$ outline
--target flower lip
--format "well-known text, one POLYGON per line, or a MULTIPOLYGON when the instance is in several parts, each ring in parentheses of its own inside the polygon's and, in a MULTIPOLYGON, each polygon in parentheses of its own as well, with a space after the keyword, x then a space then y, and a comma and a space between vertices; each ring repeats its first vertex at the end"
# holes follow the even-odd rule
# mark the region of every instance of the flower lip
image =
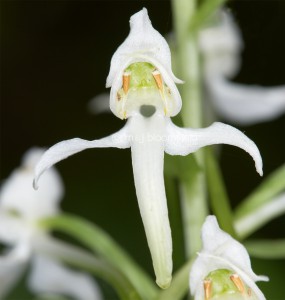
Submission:
POLYGON ((168 113, 169 116, 174 116, 181 110, 181 98, 176 86, 175 83, 182 83, 182 81, 175 77, 171 69, 171 55, 169 47, 165 39, 161 35, 160 33, 153 28, 145 8, 132 16, 130 20, 130 34, 113 55, 109 74, 107 78, 106 87, 111 87, 110 106, 113 113, 118 117, 123 119, 125 117, 120 114, 116 108, 117 92, 122 88, 122 79, 124 71, 132 64, 137 63, 150 63, 159 71, 163 80, 170 90, 175 103, 175 104, 168 113))

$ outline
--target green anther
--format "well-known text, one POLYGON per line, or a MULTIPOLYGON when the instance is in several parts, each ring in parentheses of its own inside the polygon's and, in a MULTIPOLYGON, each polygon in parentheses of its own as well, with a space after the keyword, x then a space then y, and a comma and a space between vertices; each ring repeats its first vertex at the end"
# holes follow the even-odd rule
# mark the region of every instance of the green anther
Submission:
POLYGON ((125 72, 129 72, 131 74, 130 79, 130 84, 129 88, 135 88, 133 89, 140 88, 145 88, 156 87, 156 83, 154 78, 152 74, 153 71, 155 71, 155 67, 152 64, 144 62, 137 62, 139 63, 134 63, 129 66, 125 71, 125 72))

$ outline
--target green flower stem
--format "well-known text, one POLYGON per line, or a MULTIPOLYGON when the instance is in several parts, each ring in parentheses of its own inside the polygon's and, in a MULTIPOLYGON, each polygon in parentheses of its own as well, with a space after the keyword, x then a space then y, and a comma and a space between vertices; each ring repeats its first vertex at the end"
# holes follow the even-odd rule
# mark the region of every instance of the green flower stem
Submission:
POLYGON ((93 251, 97 255, 107 261, 111 265, 119 270, 123 274, 124 274, 136 289, 143 299, 147 300, 152 299, 156 296, 158 290, 151 279, 110 236, 97 226, 81 218, 65 214, 58 216, 45 219, 40 222, 40 227, 50 230, 57 230, 69 235, 79 241, 93 251))
POLYGON ((226 188, 222 179, 222 175, 217 161, 214 156, 211 148, 207 148, 205 151, 206 163, 206 171, 207 179, 209 190, 211 207, 219 222, 220 228, 229 233, 232 237, 236 238, 236 233, 233 224, 233 214, 228 197, 227 193, 226 188))
POLYGON ((204 221, 208 213, 206 205, 205 184, 205 177, 202 172, 195 174, 191 181, 184 180, 180 182, 180 191, 182 202, 182 209, 184 224, 184 228, 186 249, 186 253, 187 257, 193 257, 197 251, 201 250, 201 228, 204 221))
POLYGON ((195 15, 191 20, 189 28, 191 32, 195 32, 196 31, 204 25, 205 23, 217 9, 223 5, 227 0, 204 0, 202 4, 200 6, 195 15))
POLYGON ((173 277, 172 283, 170 287, 166 290, 162 290, 155 299, 158 300, 179 300, 183 298, 187 293, 189 290, 189 277, 190 269, 192 265, 194 260, 192 259, 187 262, 184 266, 177 271, 173 277))
POLYGON ((254 232, 266 223, 272 219, 284 213, 284 202, 282 199, 278 199, 277 195, 285 190, 285 165, 282 165, 262 182, 247 198, 243 200, 241 204, 236 208, 235 213, 235 225, 238 235, 242 239, 244 239, 254 232))
POLYGON ((243 217, 239 218, 235 220, 235 226, 238 236, 243 239, 247 237, 256 231, 270 221, 284 214, 285 212, 285 194, 281 194, 281 195, 274 198, 269 201, 258 208, 257 208, 252 212, 243 217))
POLYGON ((174 270, 181 267, 185 261, 185 250, 183 246, 184 245, 183 226, 181 219, 181 212, 180 201, 178 195, 177 185, 176 179, 170 176, 165 175, 165 183, 167 198, 169 213, 169 217, 172 230, 171 230, 173 245, 173 256, 174 270))
POLYGON ((105 262, 101 261, 101 262, 97 261, 95 265, 93 261, 93 263, 88 265, 82 263, 74 260, 70 261, 65 260, 67 263, 75 267, 83 269, 99 277, 107 282, 115 289, 118 294, 119 298, 123 300, 141 300, 143 299, 138 293, 136 289, 125 275, 120 272, 109 264, 105 262))
POLYGON ((243 200, 241 204, 236 208, 235 215, 237 219, 244 217, 249 214, 253 213, 254 211, 270 201, 277 195, 285 189, 285 164, 284 164, 266 178, 247 198, 243 200))
POLYGON ((202 114, 201 91, 201 84, 200 79, 201 75, 200 70, 200 62, 197 39, 197 34, 189 33, 188 27, 192 18, 194 17, 196 9, 196 0, 189 1, 187 0, 174 0, 172 3, 174 15, 174 23, 177 45, 177 57, 178 77, 181 77, 185 82, 181 87, 181 91, 183 102, 183 107, 181 112, 183 123, 185 126, 197 128, 202 126, 202 114))
POLYGON ((52 256, 74 267, 78 268, 83 269, 95 275, 109 283, 116 291, 121 299, 128 300, 142 300, 138 293, 128 278, 123 274, 104 260, 96 258, 94 255, 77 247, 58 240, 50 237, 46 237, 46 238, 35 244, 36 250, 39 250, 39 252, 52 256))
POLYGON ((276 240, 249 240, 244 242, 245 246, 250 254, 250 255, 258 258, 267 259, 284 259, 285 257, 285 239, 278 239, 276 240))
POLYGON ((61 296, 56 296, 50 295, 52 296, 46 295, 48 296, 43 296, 39 298, 39 297, 34 298, 33 300, 67 300, 69 299, 61 296))
MULTIPOLYGON (((196 10, 196 0, 173 0, 172 3, 174 15, 174 23, 177 42, 178 74, 186 83, 181 87, 181 91, 183 102, 183 108, 181 112, 182 121, 184 126, 197 128, 202 126, 202 116, 200 60, 198 51, 197 34, 190 34, 189 29, 190 20, 194 17, 196 10)), ((184 221, 185 239, 187 256, 190 257, 196 253, 201 247, 200 230, 207 214, 207 210, 205 184, 205 175, 202 171, 198 171, 195 176, 191 176, 191 183, 187 178, 181 182, 180 190, 181 190, 183 212, 184 221)), ((203 151, 199 151, 195 156, 199 165, 203 167, 204 164, 203 151)))

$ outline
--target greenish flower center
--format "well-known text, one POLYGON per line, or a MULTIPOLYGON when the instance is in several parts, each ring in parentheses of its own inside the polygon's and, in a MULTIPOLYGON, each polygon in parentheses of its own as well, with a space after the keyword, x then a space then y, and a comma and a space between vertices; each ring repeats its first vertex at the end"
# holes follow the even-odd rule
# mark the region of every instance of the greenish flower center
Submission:
MULTIPOLYGON (((175 102, 172 96, 169 88, 165 83, 160 72, 156 68, 155 66, 147 62, 137 62, 130 65, 124 70, 122 78, 122 87, 117 92, 116 110, 121 118, 124 119, 128 118, 133 112, 139 112, 144 115, 145 109, 140 107, 149 107, 153 105, 154 111, 163 111, 164 114, 168 116, 175 108, 175 102)), ((147 116, 154 114, 148 111, 147 116)))
POLYGON ((253 300, 257 299, 252 291, 242 280, 239 276, 232 271, 225 269, 221 269, 210 272, 205 278, 204 283, 207 282, 208 288, 204 284, 205 292, 205 299, 214 300, 235 300, 248 299, 253 300), (208 299, 206 295, 206 294, 208 294, 208 299))
POLYGON ((156 69, 152 64, 145 62, 140 62, 136 63, 133 63, 124 71, 131 74, 130 81, 130 88, 148 88, 157 87, 155 80, 152 74, 156 69))

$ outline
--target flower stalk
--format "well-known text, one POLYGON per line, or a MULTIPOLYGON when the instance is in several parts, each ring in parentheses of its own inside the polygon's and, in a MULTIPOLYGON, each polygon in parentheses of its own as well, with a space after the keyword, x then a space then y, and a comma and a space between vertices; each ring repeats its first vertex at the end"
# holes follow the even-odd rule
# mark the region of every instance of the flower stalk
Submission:
POLYGON ((107 234, 105 234, 100 228, 81 219, 70 215, 62 215, 57 217, 42 219, 39 225, 44 229, 61 231, 75 238, 90 249, 97 255, 101 257, 127 277, 128 279, 138 292, 143 299, 153 299, 157 292, 156 288, 148 276, 107 234))
POLYGON ((38 250, 50 256, 52 256, 73 267, 85 270, 102 279, 109 283, 116 291, 122 300, 140 300, 144 299, 137 290, 127 277, 115 267, 106 261, 98 258, 91 254, 79 248, 55 239, 50 237, 48 240, 43 240, 36 246, 38 250))
MULTIPOLYGON (((181 112, 182 121, 184 126, 198 128, 203 126, 202 116, 201 85, 200 62, 198 47, 197 34, 189 32, 189 28, 190 20, 194 18, 197 7, 197 0, 190 1, 179 0, 177 1, 172 1, 174 16, 174 24, 177 41, 178 60, 177 63, 179 75, 186 82, 181 87, 181 93, 183 101, 183 108, 181 112)), ((199 171, 190 180, 182 181, 180 185, 184 218, 186 252, 189 258, 196 253, 201 247, 200 234, 200 230, 207 213, 206 195, 205 186, 205 176, 203 171, 199 171), (199 214, 195 213, 199 210, 199 214)), ((195 154, 198 163, 202 168, 204 164, 203 152, 201 151, 195 154)))

